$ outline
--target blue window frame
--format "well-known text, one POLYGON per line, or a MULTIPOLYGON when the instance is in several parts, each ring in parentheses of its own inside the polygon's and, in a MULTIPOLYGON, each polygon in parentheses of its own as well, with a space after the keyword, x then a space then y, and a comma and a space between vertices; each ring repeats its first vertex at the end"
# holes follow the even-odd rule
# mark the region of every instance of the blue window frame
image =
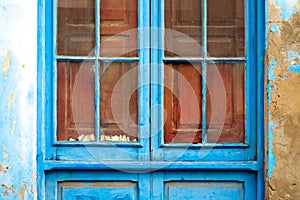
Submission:
POLYGON ((246 113, 245 141, 238 143, 211 143, 207 142, 207 108, 206 104, 207 100, 207 88, 202 86, 202 142, 197 144, 173 143, 168 144, 164 143, 163 118, 163 109, 157 110, 151 115, 151 119, 156 122, 151 124, 158 127, 152 129, 151 146, 153 153, 153 160, 192 160, 219 161, 223 160, 232 161, 241 161, 246 160, 251 161, 255 161, 257 157, 257 139, 261 133, 258 127, 258 119, 260 116, 258 112, 251 112, 257 109, 257 100, 260 89, 258 83, 261 81, 259 76, 262 72, 262 68, 257 67, 257 53, 258 41, 257 28, 258 18, 254 14, 258 3, 254 1, 245 1, 245 39, 246 53, 244 57, 209 57, 207 50, 207 4, 208 1, 202 1, 202 42, 203 54, 196 57, 164 57, 164 33, 165 28, 164 11, 164 1, 160 0, 153 0, 151 6, 159 9, 152 10, 151 26, 160 28, 156 35, 152 33, 152 44, 151 57, 152 68, 151 69, 151 82, 158 83, 156 87, 152 87, 151 94, 151 105, 163 105, 164 101, 164 67, 164 63, 202 63, 202 85, 207 85, 207 71, 209 63, 245 63, 245 107, 246 113), (161 130, 157 135, 157 130, 161 130))
POLYGON ((59 55, 57 52, 57 34, 58 30, 57 19, 57 1, 47 1, 45 4, 46 12, 52 14, 46 15, 51 17, 47 17, 45 30, 46 34, 45 41, 46 50, 45 64, 47 77, 46 82, 45 98, 50 101, 45 107, 47 130, 45 148, 46 146, 46 159, 53 160, 131 160, 149 160, 149 147, 150 143, 147 137, 149 134, 149 118, 145 117, 149 115, 149 99, 150 87, 144 83, 149 83, 150 73, 150 69, 146 67, 149 62, 149 49, 141 47, 149 45, 149 35, 143 34, 142 30, 149 27, 149 16, 145 13, 149 13, 149 3, 146 1, 138 0, 138 7, 138 57, 105 57, 101 56, 100 41, 100 10, 100 1, 97 0, 95 7, 95 54, 84 56, 73 56, 59 55), (100 69, 99 62, 111 64, 121 62, 130 63, 139 62, 138 73, 138 125, 139 141, 134 143, 123 142, 115 143, 100 141, 100 99, 100 91, 99 72, 100 69), (95 90, 95 136, 96 140, 93 142, 80 142, 58 141, 56 132, 57 128, 57 63, 62 61, 71 62, 94 62, 95 90))
POLYGON ((39 39, 38 94, 38 132, 38 147, 39 199, 59 199, 68 194, 59 193, 64 187, 71 186, 70 193, 73 186, 59 183, 65 182, 69 183, 78 181, 88 183, 97 181, 129 183, 119 190, 125 193, 129 191, 135 195, 139 189, 137 198, 165 199, 169 191, 179 192, 178 188, 188 186, 206 188, 205 181, 215 184, 215 188, 222 188, 222 183, 231 183, 233 194, 240 195, 239 183, 244 183, 243 187, 249 188, 243 194, 245 199, 253 199, 253 193, 259 199, 263 199, 264 195, 263 148, 263 119, 264 79, 263 60, 265 47, 264 42, 264 4, 258 1, 245 0, 245 56, 233 57, 210 57, 208 53, 207 0, 202 0, 201 42, 203 51, 201 56, 194 56, 168 57, 164 55, 165 11, 165 5, 163 0, 138 0, 138 57, 101 57, 100 34, 100 0, 95 0, 95 56, 65 56, 57 55, 56 49, 57 25, 57 4, 55 0, 49 1, 39 0, 39 22, 38 35, 39 39), (83 61, 94 62, 95 70, 95 80, 99 80, 99 62, 107 63, 122 62, 138 62, 138 133, 140 139, 136 142, 108 142, 100 141, 100 81, 95 81, 95 119, 95 135, 96 141, 84 143, 79 142, 57 141, 56 135, 57 117, 57 61, 83 61), (201 85, 207 85, 207 74, 210 63, 245 63, 245 142, 213 143, 207 141, 207 87, 201 87, 202 102, 201 113, 202 133, 200 142, 194 144, 188 143, 171 143, 165 142, 164 123, 164 67, 165 63, 201 63, 201 85), (131 174, 127 171, 148 172, 143 174, 131 174), (68 174, 65 170, 74 170, 73 175, 68 174), (115 172, 121 170, 126 172, 115 172), (187 183, 180 185, 183 181, 187 183))

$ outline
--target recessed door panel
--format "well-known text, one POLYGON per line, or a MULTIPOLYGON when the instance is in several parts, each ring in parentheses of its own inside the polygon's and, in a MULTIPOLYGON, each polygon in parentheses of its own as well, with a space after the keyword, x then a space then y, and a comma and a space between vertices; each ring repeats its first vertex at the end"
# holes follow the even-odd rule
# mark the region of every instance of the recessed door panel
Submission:
POLYGON ((119 182, 114 182, 62 182, 58 184, 58 189, 59 193, 58 196, 61 200, 65 199, 72 200, 103 200, 101 199, 110 200, 120 199, 133 200, 138 200, 138 187, 137 183, 131 182, 119 182))
POLYGON ((244 196, 244 187, 243 183, 235 182, 202 182, 204 183, 198 182, 189 182, 171 182, 165 183, 165 187, 167 199, 170 200, 186 199, 191 200, 221 200, 219 199, 226 200, 241 200, 245 199, 244 196))

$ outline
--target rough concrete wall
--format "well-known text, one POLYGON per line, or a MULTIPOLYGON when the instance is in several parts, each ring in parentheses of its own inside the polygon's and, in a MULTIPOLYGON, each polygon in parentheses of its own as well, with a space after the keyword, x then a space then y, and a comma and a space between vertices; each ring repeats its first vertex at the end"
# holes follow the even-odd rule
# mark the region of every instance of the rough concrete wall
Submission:
POLYGON ((13 0, 0 0, 0 200, 11 199, 36 199, 36 109, 36 84, 37 36, 37 1, 13 0))
POLYGON ((300 1, 296 0, 269 0, 268 29, 268 46, 266 59, 268 64, 268 141, 268 158, 267 197, 272 200, 289 199, 300 199, 300 1))

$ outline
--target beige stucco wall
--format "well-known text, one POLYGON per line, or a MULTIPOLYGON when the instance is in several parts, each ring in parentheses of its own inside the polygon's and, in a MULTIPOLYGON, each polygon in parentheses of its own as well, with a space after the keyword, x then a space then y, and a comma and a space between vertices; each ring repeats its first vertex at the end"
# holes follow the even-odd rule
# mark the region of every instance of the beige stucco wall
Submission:
POLYGON ((267 89, 268 94, 266 123, 267 141, 267 178, 266 197, 273 200, 288 199, 300 199, 300 1, 296 0, 269 0, 268 5, 268 43, 266 57, 266 64, 268 80, 267 89))

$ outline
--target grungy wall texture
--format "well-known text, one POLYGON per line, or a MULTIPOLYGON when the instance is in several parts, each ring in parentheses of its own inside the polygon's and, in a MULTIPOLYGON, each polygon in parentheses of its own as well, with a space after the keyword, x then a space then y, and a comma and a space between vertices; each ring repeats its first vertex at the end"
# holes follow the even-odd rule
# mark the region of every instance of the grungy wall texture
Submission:
POLYGON ((291 199, 300 199, 300 1, 296 0, 270 0, 268 9, 268 45, 266 59, 268 67, 268 131, 268 158, 267 197, 272 200, 291 199))
POLYGON ((13 0, 0 0, 0 200, 13 199, 36 199, 36 101, 36 97, 37 37, 37 1, 13 0))

